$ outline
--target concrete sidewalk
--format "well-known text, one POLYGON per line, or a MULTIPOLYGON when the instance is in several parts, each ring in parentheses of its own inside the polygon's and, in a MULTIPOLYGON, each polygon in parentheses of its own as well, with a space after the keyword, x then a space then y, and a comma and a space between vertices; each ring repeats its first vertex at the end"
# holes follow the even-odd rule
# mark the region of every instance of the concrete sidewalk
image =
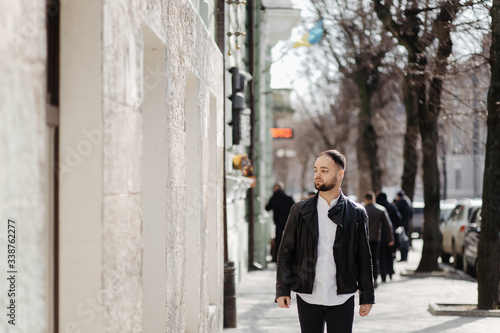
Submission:
MULTIPOLYGON (((363 318, 358 315, 358 296, 356 296, 356 306, 353 332, 359 333, 364 332, 426 333, 431 332, 500 332, 500 318, 486 317, 433 316, 428 310, 430 303, 477 303, 477 283, 465 280, 456 275, 448 277, 430 277, 414 278, 404 277, 399 274, 417 268, 420 259, 422 240, 415 240, 407 262, 395 262, 396 275, 386 283, 380 283, 375 292, 376 303, 369 316, 363 318)), ((292 295, 292 309, 281 309, 274 303, 275 281, 275 265, 271 264, 266 270, 248 273, 241 284, 237 298, 237 329, 225 329, 224 333, 245 332, 276 332, 296 333, 300 332, 294 295, 292 295)))

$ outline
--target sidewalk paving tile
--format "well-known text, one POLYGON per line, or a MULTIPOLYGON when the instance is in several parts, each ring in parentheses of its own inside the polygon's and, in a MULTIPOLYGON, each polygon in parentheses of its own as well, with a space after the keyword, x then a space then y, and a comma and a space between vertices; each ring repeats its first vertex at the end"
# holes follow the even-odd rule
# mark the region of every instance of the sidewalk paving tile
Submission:
MULTIPOLYGON (((416 269, 419 263, 422 245, 422 240, 415 240, 407 262, 395 262, 396 275, 386 283, 380 283, 375 292, 376 303, 368 317, 359 317, 358 312, 358 299, 357 295, 353 333, 371 332, 394 333, 417 333, 450 332, 459 333, 492 332, 500 332, 500 318, 486 317, 434 316, 429 311, 429 303, 447 303, 472 304, 477 302, 477 282, 455 278, 451 279, 444 277, 407 277, 399 274, 416 269)), ((292 295, 292 307, 288 309, 280 309, 274 301, 276 265, 270 264, 267 269, 246 274, 239 288, 237 298, 237 329, 224 329, 224 333, 300 333, 294 293, 292 295)))

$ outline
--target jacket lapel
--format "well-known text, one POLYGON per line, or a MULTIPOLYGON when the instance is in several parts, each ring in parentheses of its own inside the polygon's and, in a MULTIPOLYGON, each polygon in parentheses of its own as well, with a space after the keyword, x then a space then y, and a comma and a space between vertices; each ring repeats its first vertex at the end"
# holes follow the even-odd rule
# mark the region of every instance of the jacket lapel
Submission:
POLYGON ((317 194, 312 198, 305 203, 300 212, 307 226, 312 234, 313 235, 317 238, 319 237, 318 221, 316 208, 317 206, 317 198, 318 194, 317 194))
POLYGON ((337 204, 328 211, 328 217, 335 223, 340 227, 343 228, 344 226, 344 220, 342 216, 341 217, 342 213, 345 202, 344 196, 341 190, 340 195, 337 204))

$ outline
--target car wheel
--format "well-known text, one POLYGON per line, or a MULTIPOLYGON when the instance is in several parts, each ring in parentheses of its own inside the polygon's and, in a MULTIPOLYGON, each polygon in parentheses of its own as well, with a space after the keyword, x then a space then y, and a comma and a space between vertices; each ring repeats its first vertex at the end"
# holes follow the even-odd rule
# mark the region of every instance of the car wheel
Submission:
POLYGON ((453 266, 454 268, 458 269, 462 269, 463 267, 463 260, 461 256, 459 256, 456 247, 454 240, 452 243, 452 255, 454 259, 453 266))
POLYGON ((450 254, 446 253, 443 251, 441 254, 441 258, 443 263, 447 263, 447 265, 450 261, 450 256, 451 258, 450 254))

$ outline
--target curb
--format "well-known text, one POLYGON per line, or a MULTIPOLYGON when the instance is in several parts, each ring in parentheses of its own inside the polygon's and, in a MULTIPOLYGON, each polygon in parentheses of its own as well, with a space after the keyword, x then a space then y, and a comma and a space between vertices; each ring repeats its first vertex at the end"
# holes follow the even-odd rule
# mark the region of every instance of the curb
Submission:
POLYGON ((460 270, 458 270, 446 264, 439 263, 440 271, 426 272, 418 272, 415 270, 406 270, 399 275, 410 278, 430 278, 428 277, 443 278, 458 279, 473 282, 477 282, 477 280, 460 270))
POLYGON ((440 278, 448 278, 452 277, 457 278, 462 278, 456 275, 454 276, 453 277, 454 273, 453 272, 443 271, 423 272, 418 272, 414 270, 405 270, 404 272, 400 273, 400 276, 404 277, 413 278, 427 278, 431 277, 440 278))
POLYGON ((477 282, 477 279, 469 275, 463 271, 455 268, 450 265, 444 263, 440 263, 439 266, 441 269, 446 270, 447 270, 456 274, 457 274, 464 280, 472 282, 477 282))
POLYGON ((435 303, 429 303, 429 310, 432 315, 439 316, 456 316, 479 317, 500 317, 500 310, 477 310, 477 304, 457 304, 435 303))

